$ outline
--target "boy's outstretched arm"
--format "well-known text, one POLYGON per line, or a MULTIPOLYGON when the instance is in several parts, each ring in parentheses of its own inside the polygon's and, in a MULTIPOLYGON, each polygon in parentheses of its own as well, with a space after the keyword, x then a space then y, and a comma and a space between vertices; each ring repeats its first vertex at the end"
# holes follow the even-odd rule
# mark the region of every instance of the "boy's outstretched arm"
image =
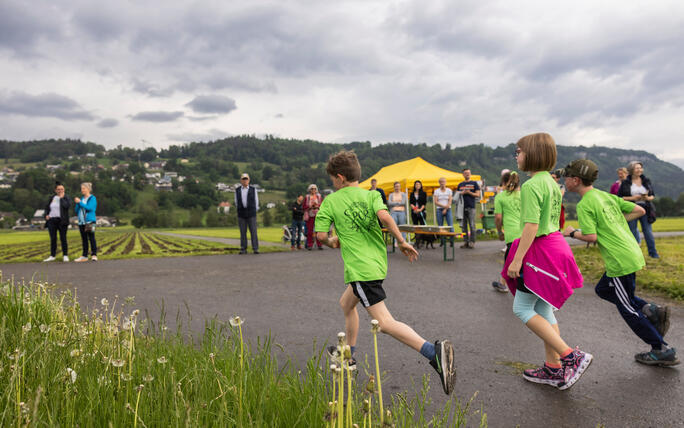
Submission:
POLYGON ((636 219, 641 217, 646 214, 646 213, 645 209, 638 205, 635 205, 632 211, 624 214, 625 218, 628 222, 636 219))
POLYGON ((388 212, 388 211, 383 209, 378 211, 377 214, 378 219, 382 222, 399 244, 399 248, 404 255, 408 257, 409 261, 411 262, 415 261, 418 257, 418 253, 416 249, 404 239, 396 224, 388 212))

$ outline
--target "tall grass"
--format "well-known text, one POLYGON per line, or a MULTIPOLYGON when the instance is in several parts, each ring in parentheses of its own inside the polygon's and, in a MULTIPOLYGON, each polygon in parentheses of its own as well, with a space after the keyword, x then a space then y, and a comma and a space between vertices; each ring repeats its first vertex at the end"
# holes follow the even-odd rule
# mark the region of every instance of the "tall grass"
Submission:
MULTIPOLYGON (((131 307, 132 302, 102 299, 97 307, 84 313, 75 296, 68 292, 57 293, 44 283, 15 284, 2 278, 0 274, 0 423, 2 427, 49 426, 179 427, 192 426, 298 427, 330 426, 334 389, 333 374, 318 351, 301 371, 289 361, 279 363, 272 352, 272 338, 257 339, 256 344, 242 342, 241 330, 249 327, 249 322, 222 323, 216 320, 207 322, 203 334, 195 338, 178 328, 171 334, 163 319, 158 323, 141 320, 138 311, 131 307)), ((392 396, 390 400, 391 426, 464 426, 468 417, 475 418, 482 427, 486 424, 486 414, 471 408, 471 401, 462 406, 456 398, 446 401, 443 408, 431 417, 426 416, 428 382, 424 378, 420 394, 410 399, 406 393, 392 396)), ((368 412, 378 412, 361 404, 373 394, 356 385, 356 376, 347 378, 347 408, 345 412, 346 425, 365 422, 368 412)), ((379 426, 379 417, 373 416, 373 426, 379 426)))

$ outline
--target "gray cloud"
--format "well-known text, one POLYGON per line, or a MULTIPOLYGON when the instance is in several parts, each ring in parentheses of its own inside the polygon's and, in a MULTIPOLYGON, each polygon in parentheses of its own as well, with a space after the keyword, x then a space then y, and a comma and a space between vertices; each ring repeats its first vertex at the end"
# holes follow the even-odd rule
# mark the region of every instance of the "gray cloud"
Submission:
POLYGON ((103 128, 112 128, 118 126, 119 122, 118 120, 111 118, 107 118, 100 120, 97 124, 98 127, 103 128))
POLYGON ((63 120, 94 120, 94 116, 71 98, 61 95, 53 93, 46 93, 37 95, 33 95, 23 92, 13 92, 8 94, 4 93, 0 93, 0 113, 21 115, 32 117, 51 117, 63 120))
POLYGON ((144 112, 140 112, 130 117, 132 121, 154 122, 172 122, 177 120, 184 116, 184 113, 181 111, 175 111, 171 112, 163 111, 148 111, 144 112))
POLYGON ((63 31, 63 24, 60 13, 49 13, 31 2, 4 0, 0 2, 0 48, 5 48, 19 56, 34 55, 34 46, 40 39, 56 39, 61 38, 63 31))
POLYGON ((199 95, 185 105, 197 113, 216 114, 226 114, 238 108, 234 99, 220 95, 199 95))

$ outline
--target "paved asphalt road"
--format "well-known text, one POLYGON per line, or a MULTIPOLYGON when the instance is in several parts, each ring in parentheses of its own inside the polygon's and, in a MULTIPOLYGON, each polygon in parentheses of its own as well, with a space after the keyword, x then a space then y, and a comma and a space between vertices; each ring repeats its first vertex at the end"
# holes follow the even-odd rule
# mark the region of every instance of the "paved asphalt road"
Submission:
MULTIPOLYGON (((440 249, 423 251, 418 262, 410 265, 401 254, 391 254, 386 288, 388 295, 387 305, 394 316, 412 326, 429 340, 450 338, 456 346, 457 368, 456 396, 464 402, 478 392, 474 407, 484 406, 491 427, 595 427, 598 422, 610 427, 653 427, 684 426, 684 388, 681 368, 657 368, 638 365, 632 355, 647 348, 628 328, 614 307, 595 296, 591 285, 577 291, 557 315, 564 338, 572 346, 578 345, 596 356, 584 377, 567 392, 526 382, 514 371, 513 362, 542 363, 544 346, 511 312, 512 296, 492 291, 490 284, 501 268, 501 242, 480 242, 475 250, 457 250, 457 262, 442 262, 440 249)), ((224 320, 237 313, 245 319, 245 333, 253 340, 270 332, 297 364, 303 365, 313 348, 333 339, 343 328, 343 318, 337 302, 343 290, 342 262, 338 250, 324 251, 130 260, 105 260, 95 263, 12 264, 1 266, 3 276, 28 277, 35 275, 66 286, 77 287, 81 302, 87 305, 102 297, 135 296, 138 308, 148 308, 153 318, 158 316, 162 297, 172 320, 177 310, 185 312, 184 301, 191 308, 193 330, 201 331, 204 319, 215 316, 224 320)), ((388 372, 385 392, 413 391, 424 373, 430 373, 433 383, 429 396, 438 408, 446 400, 427 362, 419 354, 384 335, 380 342, 382 368, 388 372)), ((684 306, 673 307, 673 325, 667 339, 684 350, 684 306)), ((361 310, 362 325, 358 346, 361 356, 372 348, 368 316, 361 310)))

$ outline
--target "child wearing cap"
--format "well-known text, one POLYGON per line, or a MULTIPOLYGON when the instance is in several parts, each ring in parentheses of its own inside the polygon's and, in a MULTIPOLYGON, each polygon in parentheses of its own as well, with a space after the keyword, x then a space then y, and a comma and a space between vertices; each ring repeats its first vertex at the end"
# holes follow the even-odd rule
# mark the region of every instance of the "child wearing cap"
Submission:
MULTIPOLYGON (((323 200, 315 222, 315 230, 320 241, 331 248, 340 248, 344 266, 344 281, 346 287, 339 301, 344 314, 347 341, 354 354, 360 319, 356 308, 360 301, 371 317, 378 321, 381 331, 420 352, 438 373, 445 393, 450 395, 454 385, 455 373, 453 357, 454 351, 452 344, 447 340, 428 342, 420 336, 409 326, 393 318, 384 302, 386 295, 382 285, 387 273, 387 253, 378 219, 387 227, 398 243, 401 251, 411 262, 417 259, 418 253, 402 236, 378 192, 361 189, 358 181, 361 175, 361 168, 355 153, 348 151, 342 151, 330 157, 326 169, 337 191, 323 200), (332 224, 338 236, 330 237, 328 233, 332 224)), ((330 347, 327 352, 333 357, 337 356, 335 347, 330 347)))
POLYGON ((635 295, 636 279, 636 272, 643 268, 645 263, 642 251, 630 232, 627 222, 638 218, 645 214, 645 210, 637 205, 611 194, 594 188, 593 183, 598 175, 598 166, 588 158, 572 161, 564 170, 566 191, 579 193, 581 199, 576 208, 580 229, 569 226, 564 230, 564 235, 590 243, 597 242, 606 270, 596 286, 595 290, 598 296, 614 304, 625 321, 635 334, 652 347, 651 351, 635 354, 636 361, 648 365, 671 366, 679 363, 675 349, 668 346, 663 338, 669 327, 670 307, 662 307, 645 301, 635 295))

